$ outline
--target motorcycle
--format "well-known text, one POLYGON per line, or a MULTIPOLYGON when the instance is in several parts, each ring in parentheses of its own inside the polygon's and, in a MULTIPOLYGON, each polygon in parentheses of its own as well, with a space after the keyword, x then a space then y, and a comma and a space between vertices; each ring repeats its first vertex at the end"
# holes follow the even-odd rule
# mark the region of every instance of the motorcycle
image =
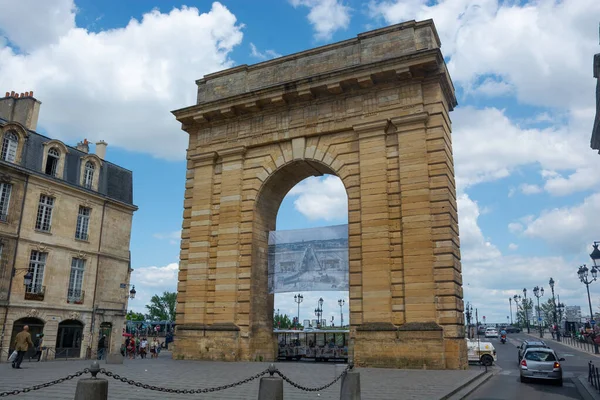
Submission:
POLYGON ((502 335, 500 340, 502 344, 505 344, 506 342, 506 335, 502 335))

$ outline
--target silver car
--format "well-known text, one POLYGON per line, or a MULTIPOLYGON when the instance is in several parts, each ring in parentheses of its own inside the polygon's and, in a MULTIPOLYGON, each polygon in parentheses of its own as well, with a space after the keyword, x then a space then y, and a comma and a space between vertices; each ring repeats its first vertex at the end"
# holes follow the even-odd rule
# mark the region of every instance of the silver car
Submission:
POLYGON ((520 363, 520 378, 521 382, 527 382, 531 379, 553 380, 561 387, 563 383, 562 367, 560 363, 565 358, 559 358, 554 350, 549 348, 530 348, 526 350, 520 363))

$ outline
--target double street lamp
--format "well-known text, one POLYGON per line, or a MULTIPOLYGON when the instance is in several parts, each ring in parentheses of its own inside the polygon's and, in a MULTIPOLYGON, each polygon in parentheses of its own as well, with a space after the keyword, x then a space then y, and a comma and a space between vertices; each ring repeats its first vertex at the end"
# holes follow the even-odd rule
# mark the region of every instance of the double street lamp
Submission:
POLYGON ((554 288, 555 282, 551 276, 549 283, 552 292, 553 314, 554 325, 556 326, 556 339, 559 343, 560 341, 560 331, 559 322, 557 316, 557 306, 555 296, 554 288))
POLYGON ((318 318, 317 323, 317 328, 320 329, 322 320, 323 310, 322 306, 324 301, 321 297, 318 301, 318 306, 315 310, 315 314, 317 317, 318 318))
POLYGON ((597 344, 595 340, 595 325, 594 316, 591 303, 591 299, 589 289, 590 284, 597 279, 598 269, 598 261, 600 261, 600 251, 598 248, 600 242, 594 242, 593 246, 593 250, 590 256, 594 264, 590 271, 585 264, 580 266, 577 273, 581 282, 586 285, 590 315, 590 325, 592 329, 592 337, 594 344, 594 350, 595 354, 599 354, 600 352, 597 344), (590 280, 589 273, 591 273, 591 278, 590 280))
POLYGON ((540 303, 539 299, 544 295, 544 289, 537 286, 533 288, 534 295, 537 299, 538 322, 538 323, 540 334, 540 338, 543 338, 543 332, 542 321, 540 303))

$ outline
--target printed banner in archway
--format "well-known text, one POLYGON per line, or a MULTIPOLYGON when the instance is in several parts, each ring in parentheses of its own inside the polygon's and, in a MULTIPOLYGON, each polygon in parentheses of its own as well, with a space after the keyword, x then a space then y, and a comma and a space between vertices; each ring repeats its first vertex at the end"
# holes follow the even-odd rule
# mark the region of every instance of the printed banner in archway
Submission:
POLYGON ((349 287, 348 238, 348 225, 339 225, 326 227, 296 230, 274 231, 269 232, 268 268, 270 293, 279 293, 297 291, 347 291, 349 287))

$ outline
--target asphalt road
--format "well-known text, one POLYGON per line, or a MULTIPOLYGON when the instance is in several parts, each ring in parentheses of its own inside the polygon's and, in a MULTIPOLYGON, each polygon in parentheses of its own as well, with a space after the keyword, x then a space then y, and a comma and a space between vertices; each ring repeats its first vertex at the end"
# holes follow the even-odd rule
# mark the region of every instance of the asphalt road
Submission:
POLYGON ((556 386, 552 383, 541 381, 529 383, 521 383, 519 377, 518 351, 516 347, 524 340, 534 338, 521 334, 509 334, 507 343, 502 345, 498 339, 486 339, 493 343, 497 351, 498 360, 493 369, 494 376, 483 385, 466 398, 470 400, 499 400, 503 399, 550 400, 582 399, 573 383, 573 379, 582 375, 587 375, 589 360, 594 357, 577 350, 564 346, 547 337, 543 340, 556 351, 559 357, 564 357, 565 361, 561 362, 563 369, 563 387, 556 386))

